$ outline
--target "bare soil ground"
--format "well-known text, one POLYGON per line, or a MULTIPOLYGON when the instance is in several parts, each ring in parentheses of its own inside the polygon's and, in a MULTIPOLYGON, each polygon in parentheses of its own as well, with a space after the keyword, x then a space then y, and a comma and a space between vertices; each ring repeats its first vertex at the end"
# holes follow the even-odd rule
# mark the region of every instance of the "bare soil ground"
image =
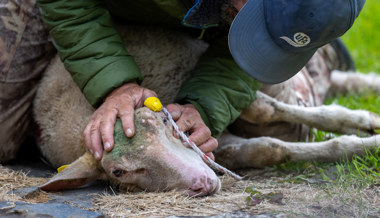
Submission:
MULTIPOLYGON (((218 194, 207 197, 188 197, 178 192, 150 193, 120 193, 105 184, 101 183, 101 188, 93 192, 90 186, 85 189, 84 198, 79 198, 79 190, 70 192, 61 203, 59 207, 63 208, 65 204, 76 205, 82 209, 89 211, 94 211, 107 217, 149 217, 186 216, 215 216, 232 212, 242 212, 246 215, 252 215, 266 214, 266 216, 305 217, 380 217, 380 186, 376 186, 360 188, 353 186, 344 186, 330 184, 319 179, 289 180, 284 172, 270 168, 258 170, 251 169, 237 172, 246 176, 244 181, 236 181, 231 178, 221 176, 222 188, 218 194), (88 201, 86 206, 79 201, 88 201)), ((6 210, 11 209, 21 202, 25 202, 29 205, 35 205, 48 207, 57 203, 57 199, 62 198, 63 193, 48 193, 37 191, 35 187, 47 181, 48 177, 54 172, 48 168, 43 168, 41 163, 34 165, 21 160, 20 164, 0 165, 0 214, 6 210), (7 206, 1 206, 3 202, 7 202, 7 206), (16 191, 26 189, 26 191, 16 191)))

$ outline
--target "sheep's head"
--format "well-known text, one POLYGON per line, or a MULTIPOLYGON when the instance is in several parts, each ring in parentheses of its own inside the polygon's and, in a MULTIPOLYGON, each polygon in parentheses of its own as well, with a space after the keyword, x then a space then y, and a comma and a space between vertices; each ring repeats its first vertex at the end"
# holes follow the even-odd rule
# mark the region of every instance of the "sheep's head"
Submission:
POLYGON ((215 174, 201 159, 194 151, 184 146, 181 141, 173 136, 173 128, 170 122, 167 121, 163 113, 154 112, 146 108, 142 108, 135 111, 135 135, 131 138, 126 137, 122 128, 120 120, 118 120, 115 126, 115 144, 114 149, 110 152, 105 152, 101 161, 99 162, 94 159, 91 154, 87 153, 73 163, 41 187, 42 190, 52 191, 79 187, 95 179, 107 179, 122 189, 155 191, 160 190, 174 190, 185 191, 190 195, 205 195, 212 194, 218 191, 220 187, 220 182, 215 174))

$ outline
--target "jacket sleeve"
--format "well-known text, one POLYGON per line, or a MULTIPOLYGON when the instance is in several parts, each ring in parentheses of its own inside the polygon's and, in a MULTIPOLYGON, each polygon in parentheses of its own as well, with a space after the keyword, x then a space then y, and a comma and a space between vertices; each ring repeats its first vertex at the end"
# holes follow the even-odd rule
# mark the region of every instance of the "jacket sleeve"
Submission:
POLYGON ((256 98, 256 91, 261 87, 261 83, 255 80, 243 71, 240 68, 235 62, 229 52, 227 41, 227 36, 212 43, 209 49, 200 59, 190 78, 182 86, 176 98, 177 103, 191 103, 197 108, 206 124, 210 129, 214 137, 218 136, 224 131, 226 127, 234 121, 246 107, 250 105, 256 98))
POLYGON ((121 86, 124 82, 133 81, 141 82, 142 78, 141 74, 132 56, 128 54, 118 33, 113 26, 110 15, 108 11, 101 1, 97 0, 38 0, 38 1, 44 21, 47 25, 53 38, 53 42, 58 51, 66 69, 70 72, 73 78, 91 105, 98 106, 106 95, 115 88, 121 86))

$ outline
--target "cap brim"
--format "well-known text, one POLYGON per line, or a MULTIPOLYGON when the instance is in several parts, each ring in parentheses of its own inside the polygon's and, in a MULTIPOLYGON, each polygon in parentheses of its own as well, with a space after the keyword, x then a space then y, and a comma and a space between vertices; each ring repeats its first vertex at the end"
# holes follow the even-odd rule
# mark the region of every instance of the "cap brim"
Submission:
POLYGON ((247 73, 252 77, 261 82, 271 84, 283 82, 299 72, 313 55, 317 49, 313 49, 307 52, 295 53, 280 48, 273 40, 266 27, 264 12, 263 0, 252 0, 247 2, 243 8, 239 11, 232 24, 229 33, 229 45, 232 56, 238 65, 247 73))

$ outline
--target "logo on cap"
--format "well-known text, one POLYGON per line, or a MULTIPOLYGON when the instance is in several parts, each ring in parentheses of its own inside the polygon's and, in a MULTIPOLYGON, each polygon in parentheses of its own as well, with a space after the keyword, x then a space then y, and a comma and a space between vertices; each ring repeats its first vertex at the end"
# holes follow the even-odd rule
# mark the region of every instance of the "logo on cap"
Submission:
POLYGON ((289 38, 285 36, 279 37, 284 40, 289 44, 294 47, 303 47, 309 44, 310 42, 310 38, 307 34, 300 32, 296 33, 295 33, 293 37, 294 41, 289 38))

